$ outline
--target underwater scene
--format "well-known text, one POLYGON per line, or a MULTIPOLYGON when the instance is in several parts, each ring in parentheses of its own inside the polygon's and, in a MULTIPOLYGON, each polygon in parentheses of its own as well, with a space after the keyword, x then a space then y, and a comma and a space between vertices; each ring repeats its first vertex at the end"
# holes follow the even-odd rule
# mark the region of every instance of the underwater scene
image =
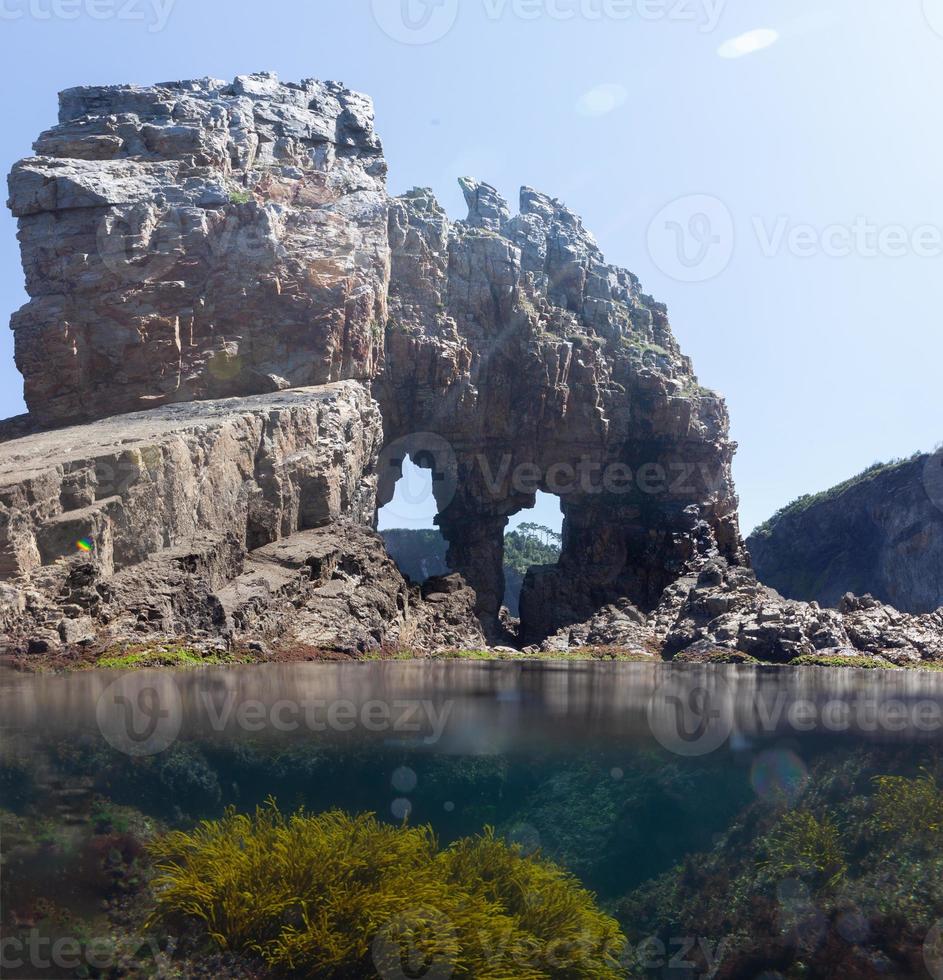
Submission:
POLYGON ((943 978, 943 675, 933 673, 648 664, 458 662, 297 664, 171 672, 0 673, 0 781, 2 976, 13 978, 209 977, 414 978, 943 978))

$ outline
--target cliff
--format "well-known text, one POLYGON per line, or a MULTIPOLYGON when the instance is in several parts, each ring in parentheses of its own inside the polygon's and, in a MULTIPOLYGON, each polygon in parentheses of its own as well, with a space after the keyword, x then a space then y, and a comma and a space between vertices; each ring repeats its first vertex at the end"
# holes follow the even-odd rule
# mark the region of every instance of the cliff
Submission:
MULTIPOLYGON (((560 561, 528 570, 521 592, 521 641, 560 649, 592 642, 623 644, 648 654, 717 647, 785 661, 824 650, 908 663, 942 656, 939 615, 910 618, 874 599, 844 599, 841 613, 787 600, 755 581, 739 531, 727 408, 721 396, 702 387, 671 331, 667 312, 628 271, 607 261, 579 218, 557 199, 524 187, 517 215, 488 184, 462 177, 468 215, 451 221, 427 189, 390 199, 370 100, 333 82, 280 83, 271 73, 155 85, 78 88, 61 94, 59 121, 10 175, 10 206, 16 216, 29 301, 11 320, 30 415, 0 425, 0 647, 35 652, 166 638, 294 656, 325 650, 353 655, 388 648, 474 647, 508 638, 503 622, 505 527, 543 491, 560 497, 564 518, 560 561), (377 510, 391 500, 406 457, 430 471, 451 574, 415 587, 402 576, 375 530, 377 510)), ((909 548, 939 556, 938 515, 900 490, 914 533, 888 526, 887 576, 933 595, 922 574, 905 570, 909 548)))
POLYGON ((796 501, 756 531, 747 542, 758 576, 789 599, 812 601, 835 608, 846 593, 869 594, 905 612, 924 613, 943 607, 943 452, 876 467, 824 493, 796 501))
POLYGON ((673 336, 665 307, 646 294, 634 274, 608 263, 578 217, 557 200, 523 187, 517 216, 490 185, 468 178, 461 180, 469 210, 465 220, 452 223, 428 190, 416 190, 391 202, 389 228, 392 263, 385 369, 375 385, 391 455, 380 471, 379 502, 390 501, 404 455, 432 470, 440 529, 449 544, 448 561, 475 589, 483 622, 493 633, 504 594, 503 540, 509 517, 534 506, 537 490, 559 496, 565 519, 560 563, 528 574, 521 598, 522 636, 531 641, 592 614, 601 605, 623 596, 651 610, 667 585, 708 556, 719 554, 736 564, 744 558, 731 470, 734 447, 724 400, 701 386, 673 336))

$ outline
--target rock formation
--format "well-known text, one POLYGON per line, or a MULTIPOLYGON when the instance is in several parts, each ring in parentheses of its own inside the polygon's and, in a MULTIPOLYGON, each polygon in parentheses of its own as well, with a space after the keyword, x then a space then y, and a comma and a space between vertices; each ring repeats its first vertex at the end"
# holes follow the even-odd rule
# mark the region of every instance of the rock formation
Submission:
POLYGON ((671 333, 665 307, 646 295, 633 274, 608 264, 578 218, 559 202, 525 187, 516 216, 491 186, 464 178, 468 217, 453 223, 425 189, 390 200, 369 100, 334 83, 283 84, 265 73, 241 78, 70 90, 62 94, 59 125, 43 134, 9 178, 30 302, 13 317, 17 363, 24 376, 29 415, 0 424, 0 645, 29 652, 163 637, 279 652, 478 647, 503 635, 503 539, 509 516, 533 506, 538 490, 560 496, 565 518, 560 562, 528 572, 521 597, 521 638, 556 650, 600 642, 653 654, 719 647, 783 661, 814 651, 866 651, 896 662, 940 657, 941 616, 907 617, 872 599, 845 598, 838 613, 786 600, 755 582, 739 532, 726 407, 719 396, 701 387, 671 333), (431 471, 451 573, 416 586, 402 576, 375 531, 377 508, 391 499, 406 456, 431 471))
POLYGON ((371 380, 381 360, 388 271, 386 170, 369 100, 333 83, 280 84, 273 75, 242 76, 230 84, 210 79, 159 85, 80 88, 61 93, 59 124, 35 141, 36 156, 17 163, 10 177, 10 207, 17 218, 29 303, 13 316, 17 365, 23 374, 29 414, 42 425, 71 423, 196 399, 265 393, 350 379, 371 380))
POLYGON ((880 657, 893 664, 906 665, 943 659, 943 611, 920 617, 904 614, 872 597, 844 596, 836 610, 822 608, 817 604, 785 600, 777 592, 759 583, 751 569, 730 567, 724 561, 710 561, 693 581, 679 582, 674 592, 685 596, 679 610, 667 602, 669 627, 664 648, 668 656, 699 646, 738 651, 764 661, 787 663, 802 657, 880 657))
POLYGON ((465 221, 451 223, 429 191, 417 190, 391 202, 390 214, 392 261, 386 367, 375 388, 382 410, 389 449, 380 473, 380 504, 390 500, 404 455, 432 469, 440 526, 450 545, 448 561, 476 590, 484 623, 494 632, 504 591, 502 551, 507 518, 534 505, 537 490, 559 495, 565 516, 562 558, 559 565, 530 572, 521 599, 522 634, 526 640, 541 639, 558 627, 584 619, 605 603, 627 596, 647 610, 656 606, 664 588, 700 560, 718 553, 736 564, 744 558, 730 468, 733 451, 723 399, 701 387, 671 333, 665 308, 644 294, 634 275, 609 265, 577 217, 558 202, 525 187, 516 217, 492 187, 467 179, 462 182, 470 213, 465 221))
POLYGON ((758 581, 753 570, 715 558, 705 563, 697 574, 683 577, 666 589, 660 604, 648 617, 625 600, 601 609, 587 622, 566 627, 544 641, 541 650, 555 652, 595 646, 612 646, 626 652, 692 660, 734 659, 739 655, 770 663, 855 663, 864 660, 896 667, 943 661, 943 610, 920 617, 902 613, 870 596, 845 595, 835 609, 824 609, 817 604, 788 600, 758 581))
POLYGON ((0 573, 5 581, 0 602, 0 626, 11 646, 42 651, 77 642, 144 640, 157 636, 221 640, 224 646, 277 641, 282 645, 359 652, 383 646, 433 642, 432 622, 471 643, 481 639, 474 616, 474 596, 467 590, 447 607, 427 605, 397 571, 378 536, 368 529, 375 511, 376 461, 383 435, 377 406, 360 383, 348 382, 269 395, 176 405, 26 437, 0 446, 0 573))
POLYGON ((283 84, 265 73, 226 83, 209 79, 144 87, 77 88, 61 94, 59 125, 38 138, 35 157, 17 163, 10 178, 10 205, 17 218, 30 302, 13 317, 17 365, 23 373, 29 416, 3 424, 0 451, 0 623, 8 647, 34 649, 160 636, 359 651, 385 645, 482 644, 472 592, 461 582, 428 583, 424 595, 400 576, 374 532, 377 460, 383 441, 382 421, 368 384, 382 367, 389 272, 387 170, 367 99, 333 83, 283 84), (93 424, 42 431, 91 419, 93 424))
POLYGON ((817 496, 802 498, 782 511, 750 537, 748 544, 758 576, 787 597, 835 607, 846 593, 870 594, 905 612, 930 613, 943 606, 943 451, 884 466, 873 467, 856 478, 817 496))

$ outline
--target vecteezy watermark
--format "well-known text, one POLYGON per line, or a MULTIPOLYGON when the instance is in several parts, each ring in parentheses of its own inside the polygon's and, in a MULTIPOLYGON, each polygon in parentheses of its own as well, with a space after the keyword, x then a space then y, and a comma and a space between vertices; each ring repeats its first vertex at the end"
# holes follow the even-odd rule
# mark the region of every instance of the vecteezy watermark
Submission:
POLYGON ((931 29, 941 37, 943 37, 943 0, 923 0, 923 10, 925 18, 931 29))
MULTIPOLYGON (((27 968, 47 975, 50 970, 62 971, 62 974, 86 976, 112 970, 119 966, 143 968, 146 963, 160 967, 168 958, 157 939, 138 937, 114 937, 92 938, 60 937, 53 939, 32 928, 27 935, 7 935, 0 938, 0 969, 21 971, 27 968)), ((163 971, 152 975, 163 976, 163 971)))
MULTIPOLYGON (((692 463, 680 459, 630 463, 618 461, 607 462, 589 455, 551 462, 517 461, 512 453, 493 455, 477 453, 462 460, 463 482, 473 494, 499 500, 510 495, 527 496, 542 492, 565 498, 570 495, 656 497, 691 500, 722 490, 729 478, 725 468, 700 462, 692 463)), ((381 500, 392 500, 396 483, 402 479, 407 483, 399 489, 407 506, 422 505, 434 496, 440 514, 453 501, 459 486, 459 462, 449 443, 434 434, 419 433, 395 441, 382 452, 379 467, 381 500), (431 472, 432 481, 406 480, 403 465, 408 456, 416 466, 431 472)), ((388 510, 394 517, 410 518, 410 513, 396 514, 388 510)))
POLYGON ((673 753, 686 757, 694 757, 706 755, 718 749, 729 739, 734 727, 733 701, 730 688, 722 678, 716 675, 700 683, 691 677, 678 676, 661 686, 653 693, 648 706, 648 720, 651 731, 660 744, 673 753))
POLYGON ((666 940, 653 935, 640 941, 633 946, 628 942, 620 959, 621 965, 648 971, 656 970, 665 975, 682 975, 687 977, 713 979, 722 965, 728 950, 728 942, 725 938, 717 942, 701 937, 676 937, 666 940))
POLYGON ((943 512, 943 446, 932 454, 924 465, 923 480, 928 498, 943 512))
POLYGON ((459 0, 371 0, 374 19, 383 32, 398 42, 411 45, 426 45, 442 39, 451 31, 457 21, 459 10, 459 0))
POLYGON ((371 949, 374 965, 382 980, 406 980, 413 977, 421 977, 425 980, 448 980, 455 971, 455 952, 459 935, 453 923, 435 909, 416 908, 406 912, 387 923, 376 935, 371 949))
POLYGON ((834 223, 820 227, 812 224, 792 222, 789 217, 780 215, 773 222, 755 215, 751 222, 763 258, 773 258, 786 254, 799 258, 813 258, 819 256, 830 258, 900 258, 911 257, 933 259, 943 257, 943 228, 928 223, 911 228, 900 224, 879 224, 861 214, 848 224, 834 223))
POLYGON ((99 729, 107 742, 118 750, 130 756, 139 757, 156 755, 166 750, 176 741, 181 728, 183 712, 181 698, 175 682, 169 678, 158 683, 142 674, 129 674, 109 685, 99 698, 96 705, 96 717, 99 729))
POLYGON ((729 208, 718 198, 703 193, 681 197, 665 206, 651 221, 648 231, 648 249, 653 262, 666 275, 677 281, 689 283, 705 282, 721 274, 729 265, 734 253, 735 241, 734 220, 729 208))
POLYGON ((36 21, 74 21, 84 17, 97 21, 114 20, 146 24, 148 32, 155 33, 164 31, 177 0, 0 0, 0 20, 11 21, 31 20, 36 21))
MULTIPOLYGON (((861 215, 846 223, 815 224, 795 221, 785 214, 772 218, 754 214, 750 221, 754 247, 762 258, 771 259, 787 256, 800 259, 828 258, 833 259, 896 259, 911 258, 935 260, 943 257, 943 227, 927 223, 911 226, 898 223, 880 223, 861 215)), ((710 195, 696 194, 678 198, 659 211, 648 226, 648 246, 651 259, 663 273, 678 281, 692 283, 705 282, 718 276, 727 269, 733 257, 738 237, 732 213, 723 201, 710 195)))
MULTIPOLYGON (((380 455, 378 466, 380 499, 391 501, 387 505, 387 515, 410 520, 414 513, 396 513, 394 498, 394 488, 404 475, 404 463, 408 457, 416 467, 431 472, 431 482, 412 483, 406 480, 404 503, 407 509, 426 503, 430 496, 434 498, 439 512, 444 511, 453 501, 458 489, 458 460, 451 444, 439 435, 428 432, 417 432, 395 440, 384 448, 380 455)), ((400 487, 401 496, 405 491, 400 487)))
MULTIPOLYGON (((436 910, 420 907, 394 918, 376 934, 371 949, 374 966, 383 980, 404 980, 408 977, 422 977, 426 980, 446 980, 453 976, 461 953, 459 932, 448 918, 436 910)), ((682 971, 685 976, 710 979, 717 974, 726 956, 728 942, 695 937, 674 937, 667 940, 653 935, 634 944, 628 942, 607 952, 612 964, 637 970, 682 971)), ((598 937, 585 934, 543 943, 511 944, 494 937, 479 937, 489 945, 471 951, 487 959, 493 968, 503 968, 502 975, 566 972, 575 970, 582 964, 597 962, 606 951, 599 950, 598 937)))
POLYGON ((183 234, 179 222, 179 213, 157 207, 149 202, 112 208, 99 222, 96 234, 98 253, 103 263, 112 273, 125 282, 144 282, 156 280, 170 271, 183 254, 183 234))
MULTIPOLYGON (((859 697, 816 700, 790 697, 787 692, 756 690, 734 696, 728 683, 717 673, 693 672, 674 676, 654 692, 648 704, 648 725, 659 744, 676 754, 691 757, 709 754, 724 745, 735 732, 767 736, 824 732, 834 734, 939 736, 943 731, 943 702, 933 699, 915 700, 859 697)), ((761 782, 769 774, 778 779, 784 773, 756 773, 761 782)), ((794 774, 790 768, 785 774, 790 780, 794 774)))
MULTIPOLYGON (((481 9, 487 21, 496 22, 508 20, 533 21, 544 19, 568 23, 578 20, 589 22, 648 22, 665 21, 695 25, 703 33, 713 32, 721 21, 728 0, 479 0, 481 9)), ((381 29, 394 40, 411 45, 429 44, 442 39, 453 29, 458 17, 460 0, 372 0, 374 18, 381 29)))
POLYGON ((928 935, 924 945, 924 961, 933 980, 943 980, 943 922, 939 922, 933 928, 928 935))
MULTIPOLYGON (((285 698, 272 701, 242 698, 232 689, 214 688, 199 691, 188 703, 187 730, 196 732, 260 734, 270 732, 281 735, 301 733, 389 733, 421 739, 425 744, 432 745, 441 741, 454 708, 454 702, 411 699, 371 700, 360 703, 347 699, 285 698)), ((131 756, 153 756, 165 751, 175 743, 184 726, 183 702, 175 680, 171 675, 149 676, 145 672, 126 675, 108 686, 97 701, 96 716, 101 734, 112 747, 131 756)))
POLYGON ((375 699, 358 704, 348 699, 283 699, 270 703, 255 699, 240 700, 233 691, 228 691, 222 699, 204 690, 197 698, 198 705, 214 732, 219 733, 235 729, 241 732, 255 734, 270 731, 282 734, 292 734, 305 731, 313 733, 348 733, 360 730, 370 733, 385 733, 423 735, 426 744, 435 744, 440 741, 454 707, 454 701, 446 700, 438 704, 430 700, 402 699, 385 700, 375 699))

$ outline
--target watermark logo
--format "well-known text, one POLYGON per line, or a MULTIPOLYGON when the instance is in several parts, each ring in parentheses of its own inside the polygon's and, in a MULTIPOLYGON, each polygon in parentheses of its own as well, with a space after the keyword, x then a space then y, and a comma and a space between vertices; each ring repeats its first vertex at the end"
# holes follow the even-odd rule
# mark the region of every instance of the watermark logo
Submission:
POLYGON ((923 9, 925 18, 931 29, 941 37, 943 37, 943 0, 923 0, 923 9))
POLYGON ((146 24, 148 32, 156 33, 164 31, 177 0, 4 0, 0 5, 0 20, 13 21, 30 20, 42 22, 57 20, 62 21, 74 21, 84 17, 96 21, 114 20, 146 24))
POLYGON ((435 910, 418 908, 410 911, 392 920, 377 934, 372 945, 373 961, 379 975, 385 980, 404 980, 421 977, 425 980, 448 980, 454 973, 454 958, 459 948, 458 936, 454 925, 443 915, 435 910))
POLYGON ((708 680, 689 675, 674 678, 655 691, 648 704, 648 720, 651 731, 660 744, 673 753, 686 757, 696 757, 706 755, 718 749, 729 739, 734 727, 733 705, 731 692, 726 682, 717 675, 708 680))
POLYGON ((696 978, 704 977, 710 980, 717 975, 727 955, 729 943, 725 938, 716 943, 702 937, 673 937, 666 940, 655 935, 643 939, 634 946, 627 942, 620 960, 623 966, 630 967, 634 976, 636 970, 657 971, 659 975, 675 975, 696 978))
POLYGON ((928 935, 924 947, 924 961, 933 980, 943 980, 943 921, 935 925, 928 935))
POLYGON ((146 282, 156 280, 169 273, 183 253, 183 234, 179 222, 179 214, 172 210, 166 210, 150 203, 138 203, 132 205, 111 209, 99 222, 96 234, 98 252, 104 265, 123 282, 146 282))
POLYGON ((0 971, 29 969, 48 977, 54 968, 57 976, 85 976, 110 974, 120 966, 124 968, 145 969, 145 964, 157 968, 157 973, 148 974, 159 977, 170 976, 168 956, 156 939, 136 936, 79 938, 72 936, 51 937, 43 935, 35 928, 24 936, 8 935, 0 938, 0 971))
POLYGON ((715 278, 726 270, 733 256, 735 241, 735 233, 733 217, 728 207, 719 199, 710 195, 696 194, 680 198, 667 205, 653 219, 648 230, 648 249, 653 262, 666 275, 677 281, 688 283, 700 283, 715 278))
POLYGON ((773 222, 756 215, 752 220, 753 230, 763 258, 775 258, 785 254, 802 259, 821 257, 837 259, 853 258, 872 259, 882 258, 897 259, 912 257, 926 259, 943 258, 943 228, 926 223, 912 228, 901 224, 880 224, 861 214, 849 223, 833 223, 823 226, 794 222, 788 216, 780 215, 773 222))
POLYGON ((96 707, 96 717, 101 734, 112 747, 130 756, 139 757, 157 755, 171 746, 178 737, 182 722, 182 703, 178 689, 172 680, 156 683, 142 674, 129 674, 112 683, 99 697, 96 707))
POLYGON ((923 479, 928 498, 943 512, 943 446, 934 452, 927 461, 924 467, 923 479))
POLYGON ((430 502, 430 497, 434 499, 439 513, 443 512, 454 499, 458 486, 458 466, 456 454, 448 441, 433 433, 419 432, 397 439, 386 447, 381 454, 378 466, 381 499, 390 499, 384 510, 387 515, 408 521, 416 515, 413 508, 430 502), (431 490, 428 481, 402 480, 405 462, 408 457, 416 467, 431 472, 431 490), (398 490, 398 500, 394 493, 394 489, 398 490), (396 506, 402 501, 402 508, 396 506))
POLYGON ((457 21, 459 10, 459 0, 371 0, 374 19, 382 31, 393 40, 410 45, 426 45, 441 40, 451 31, 457 21))

